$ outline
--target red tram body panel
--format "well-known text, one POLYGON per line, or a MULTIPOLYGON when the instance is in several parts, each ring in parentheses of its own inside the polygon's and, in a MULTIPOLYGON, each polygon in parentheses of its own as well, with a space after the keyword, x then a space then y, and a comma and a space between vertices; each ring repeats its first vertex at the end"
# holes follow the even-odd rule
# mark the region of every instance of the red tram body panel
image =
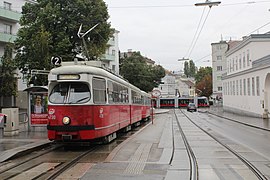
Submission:
POLYGON ((49 74, 48 121, 47 130, 48 128, 48 137, 50 140, 61 141, 86 141, 110 136, 119 130, 130 127, 133 124, 150 117, 150 101, 145 101, 145 99, 150 99, 150 95, 142 91, 120 78, 110 73, 103 69, 95 67, 83 65, 77 65, 75 66, 65 66, 53 69, 49 74))

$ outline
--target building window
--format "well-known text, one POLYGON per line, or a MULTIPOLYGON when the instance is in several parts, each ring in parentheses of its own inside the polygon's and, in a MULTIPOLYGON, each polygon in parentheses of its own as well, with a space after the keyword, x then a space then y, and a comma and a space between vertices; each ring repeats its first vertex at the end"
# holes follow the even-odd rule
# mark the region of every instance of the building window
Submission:
POLYGON ((243 79, 243 85, 244 91, 244 95, 246 95, 246 79, 243 79))
POLYGON ((230 95, 233 95, 232 90, 233 92, 232 84, 231 80, 230 83, 230 95))
POLYGON ((247 66, 250 66, 250 53, 248 49, 247 52, 247 66))
POLYGON ((259 76, 257 76, 256 79, 256 86, 257 96, 260 96, 260 85, 259 76))
POLYGON ((252 77, 252 95, 255 96, 255 79, 256 78, 252 77))
POLYGON ((217 71, 222 71, 222 66, 217 66, 217 71))
POLYGON ((8 34, 12 34, 12 25, 4 24, 4 33, 8 34))
POLYGON ((235 70, 235 66, 234 68, 235 62, 233 57, 232 64, 232 70, 234 73, 235 70))
POLYGON ((241 54, 239 54, 239 69, 243 68, 242 67, 242 63, 241 54))
POLYGON ((11 3, 5 2, 4 3, 4 9, 11 10, 11 3))
POLYGON ((238 80, 236 80, 236 95, 239 95, 239 91, 238 80))
POLYGON ((112 55, 115 55, 115 50, 112 50, 112 55))
POLYGON ((241 78, 239 82, 240 86, 240 95, 242 95, 242 80, 241 78))
POLYGON ((217 80, 221 80, 221 77, 223 76, 217 76, 217 80))
POLYGON ((243 67, 244 69, 246 65, 245 56, 245 52, 243 52, 243 67))
POLYGON ((217 58, 216 56, 217 60, 221 61, 222 60, 222 56, 217 56, 217 58))
POLYGON ((236 63, 235 61, 236 70, 237 72, 238 68, 238 57, 236 55, 236 61, 235 59, 236 63))
POLYGON ((247 91, 249 97, 250 95, 250 78, 248 78, 247 81, 247 91))
POLYGON ((227 73, 231 72, 229 70, 230 66, 229 65, 229 61, 227 61, 227 73))
POLYGON ((235 95, 235 81, 233 81, 233 95, 235 95))
POLYGON ((222 87, 218 87, 218 91, 222 91, 222 87))

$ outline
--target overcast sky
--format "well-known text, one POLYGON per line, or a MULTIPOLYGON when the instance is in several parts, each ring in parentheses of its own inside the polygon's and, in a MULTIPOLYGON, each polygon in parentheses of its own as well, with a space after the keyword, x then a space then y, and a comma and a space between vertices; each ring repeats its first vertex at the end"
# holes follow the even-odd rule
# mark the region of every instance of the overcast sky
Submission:
POLYGON ((121 52, 125 52, 129 49, 136 51, 140 51, 142 55, 146 56, 169 70, 176 71, 182 69, 183 62, 176 61, 184 57, 193 60, 198 67, 203 66, 211 66, 211 43, 219 42, 223 36, 223 40, 241 40, 243 36, 249 35, 251 32, 256 33, 265 33, 270 31, 270 0, 223 0, 219 6, 213 6, 209 13, 209 7, 198 7, 193 4, 205 2, 204 0, 110 0, 104 0, 108 6, 110 16, 110 20, 112 27, 120 31, 119 36, 119 46, 121 52), (202 25, 198 26, 200 21, 202 25))

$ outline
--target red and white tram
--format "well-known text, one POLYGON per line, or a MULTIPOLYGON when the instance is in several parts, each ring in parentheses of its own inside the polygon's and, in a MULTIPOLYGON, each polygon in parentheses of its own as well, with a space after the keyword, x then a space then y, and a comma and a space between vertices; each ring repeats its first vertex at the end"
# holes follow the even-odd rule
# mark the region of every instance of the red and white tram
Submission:
POLYGON ((86 141, 94 139, 102 138, 106 141, 110 141, 116 137, 116 132, 119 130, 130 130, 132 125, 136 125, 143 119, 148 119, 150 116, 150 95, 142 91, 121 78, 101 68, 83 65, 75 65, 71 66, 64 66, 52 69, 49 75, 48 102, 48 123, 47 127, 48 131, 48 137, 50 140, 63 141, 86 141))

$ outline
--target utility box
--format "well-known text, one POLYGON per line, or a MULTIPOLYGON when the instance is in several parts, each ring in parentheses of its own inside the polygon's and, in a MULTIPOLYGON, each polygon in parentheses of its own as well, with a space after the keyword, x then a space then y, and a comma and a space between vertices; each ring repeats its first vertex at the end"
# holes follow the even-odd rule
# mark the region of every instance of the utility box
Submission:
POLYGON ((6 122, 4 124, 4 136, 11 136, 18 135, 19 133, 19 109, 17 108, 4 108, 6 109, 2 109, 2 113, 5 114, 6 118, 6 122))

